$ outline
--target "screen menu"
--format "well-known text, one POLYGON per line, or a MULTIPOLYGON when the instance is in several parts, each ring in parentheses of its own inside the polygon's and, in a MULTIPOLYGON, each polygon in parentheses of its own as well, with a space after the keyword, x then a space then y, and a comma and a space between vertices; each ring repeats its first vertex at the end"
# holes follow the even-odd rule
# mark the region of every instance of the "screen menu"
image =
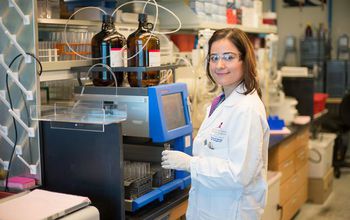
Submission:
POLYGON ((162 98, 163 106, 163 110, 165 117, 166 127, 168 131, 181 127, 185 126, 186 125, 185 114, 184 104, 183 102, 181 93, 173 93, 175 94, 163 95, 162 98))

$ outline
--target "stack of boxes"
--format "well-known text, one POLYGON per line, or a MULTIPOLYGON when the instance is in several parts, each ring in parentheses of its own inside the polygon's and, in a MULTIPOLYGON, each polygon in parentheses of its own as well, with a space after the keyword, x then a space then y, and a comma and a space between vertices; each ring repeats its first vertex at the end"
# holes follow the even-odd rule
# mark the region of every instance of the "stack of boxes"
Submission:
POLYGON ((226 23, 226 6, 227 0, 191 0, 190 2, 190 6, 192 10, 196 13, 199 18, 203 21, 209 22, 226 23))
POLYGON ((191 9, 198 15, 201 20, 209 22, 213 22, 233 24, 239 24, 248 27, 259 27, 262 23, 262 0, 191 0, 190 5, 191 9))
POLYGON ((320 133, 317 139, 310 140, 309 147, 309 171, 308 200, 313 203, 319 204, 323 204, 329 196, 332 191, 333 185, 333 169, 332 165, 333 155, 333 148, 336 134, 328 133, 320 133))

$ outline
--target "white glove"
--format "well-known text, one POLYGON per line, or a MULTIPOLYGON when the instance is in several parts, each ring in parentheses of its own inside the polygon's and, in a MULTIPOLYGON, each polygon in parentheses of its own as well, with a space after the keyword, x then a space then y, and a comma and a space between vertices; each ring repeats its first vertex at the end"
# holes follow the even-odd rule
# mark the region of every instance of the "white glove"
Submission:
POLYGON ((169 150, 164 150, 162 153, 162 162, 161 164, 163 169, 171 169, 182 170, 190 172, 190 162, 192 158, 191 156, 185 153, 179 151, 169 150))

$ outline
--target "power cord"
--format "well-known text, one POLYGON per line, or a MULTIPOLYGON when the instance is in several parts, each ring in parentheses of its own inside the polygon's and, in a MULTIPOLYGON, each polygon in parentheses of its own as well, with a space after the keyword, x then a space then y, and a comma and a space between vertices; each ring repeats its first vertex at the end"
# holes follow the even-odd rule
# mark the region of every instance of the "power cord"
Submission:
MULTIPOLYGON (((5 184, 5 192, 8 191, 9 191, 8 185, 8 181, 11 168, 13 159, 15 152, 18 139, 17 128, 17 123, 14 117, 12 117, 14 126, 15 134, 14 144, 10 157, 7 171, 6 175, 5 184)), ((8 82, 8 74, 6 74, 6 85, 7 93, 9 98, 9 102, 11 109, 12 111, 13 109, 13 105, 9 87, 8 82)), ((36 58, 36 56, 30 53, 25 53, 28 55, 34 58, 39 65, 40 68, 38 72, 38 75, 41 76, 42 72, 42 65, 40 61, 36 58)), ((9 68, 11 68, 11 67, 18 58, 23 56, 22 54, 18 54, 10 63, 9 68)), ((26 103, 25 100, 24 103, 26 103)))

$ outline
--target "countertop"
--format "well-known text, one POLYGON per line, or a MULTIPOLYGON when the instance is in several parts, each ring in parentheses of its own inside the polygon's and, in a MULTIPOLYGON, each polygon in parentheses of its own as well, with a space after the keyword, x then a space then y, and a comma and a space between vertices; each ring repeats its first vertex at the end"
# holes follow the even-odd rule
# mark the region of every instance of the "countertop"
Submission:
POLYGON ((310 126, 310 123, 306 123, 308 124, 300 125, 295 125, 287 126, 288 128, 291 132, 290 134, 284 134, 282 135, 278 134, 270 135, 269 146, 269 150, 276 147, 281 143, 293 137, 300 131, 310 126))

